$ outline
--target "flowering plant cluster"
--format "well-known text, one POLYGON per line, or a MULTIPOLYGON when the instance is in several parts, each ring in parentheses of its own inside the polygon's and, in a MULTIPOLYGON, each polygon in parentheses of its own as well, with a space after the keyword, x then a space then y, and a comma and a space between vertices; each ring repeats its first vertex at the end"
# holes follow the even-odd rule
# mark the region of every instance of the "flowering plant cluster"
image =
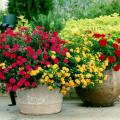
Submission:
POLYGON ((106 69, 107 70, 114 69, 112 70, 116 71, 120 70, 120 38, 116 36, 111 35, 113 34, 109 34, 105 35, 105 34, 94 33, 90 39, 91 40, 93 44, 92 47, 92 51, 93 51, 95 52, 93 53, 98 52, 100 53, 100 57, 99 58, 101 62, 104 62, 107 58, 108 62, 108 65, 106 69))
POLYGON ((26 27, 22 27, 18 29, 20 30, 16 32, 10 29, 7 29, 5 33, 0 34, 0 58, 1 56, 0 65, 0 80, 1 82, 6 84, 6 91, 9 92, 12 90, 16 91, 17 89, 22 88, 34 88, 38 86, 40 84, 44 84, 48 86, 49 90, 51 90, 55 88, 60 88, 61 92, 66 95, 67 91, 69 91, 71 87, 73 87, 78 86, 77 85, 73 80, 71 73, 72 66, 70 66, 70 62, 71 63, 75 66, 77 65, 76 61, 75 64, 72 59, 73 59, 68 50, 65 46, 66 42, 60 39, 57 34, 58 33, 54 32, 51 34, 49 34, 43 31, 43 27, 37 26, 36 29, 30 32, 26 27), (68 59, 71 58, 70 60, 68 59))

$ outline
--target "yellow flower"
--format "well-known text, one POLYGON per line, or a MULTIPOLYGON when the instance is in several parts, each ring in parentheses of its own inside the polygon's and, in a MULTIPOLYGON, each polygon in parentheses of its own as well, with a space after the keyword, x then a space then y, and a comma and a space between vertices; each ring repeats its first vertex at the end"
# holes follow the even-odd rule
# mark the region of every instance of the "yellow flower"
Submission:
POLYGON ((75 57, 76 62, 80 62, 80 57, 78 56, 79 57, 75 57))
POLYGON ((57 57, 55 55, 51 55, 51 58, 54 59, 57 57))
POLYGON ((74 81, 79 85, 80 85, 80 81, 81 80, 77 79, 74 81))
POLYGON ((73 52, 75 50, 71 49, 70 48, 70 52, 73 52))
POLYGON ((53 90, 53 87, 52 86, 48 86, 48 88, 49 90, 53 90))
POLYGON ((86 76, 86 78, 91 78, 93 76, 89 73, 87 73, 86 76))
POLYGON ((60 73, 65 74, 65 71, 63 70, 60 71, 62 72, 60 73))
POLYGON ((40 67, 38 67, 38 70, 40 71, 44 70, 40 67))
POLYGON ((44 79, 40 79, 39 82, 44 83, 45 82, 44 79))
POLYGON ((67 91, 65 90, 61 90, 61 93, 64 95, 68 94, 67 93, 67 91))
POLYGON ((49 79, 49 77, 47 75, 45 78, 46 83, 49 79))
POLYGON ((100 77, 104 76, 103 75, 103 74, 99 72, 98 75, 100 77))
POLYGON ((69 77, 70 75, 70 73, 65 73, 65 75, 64 73, 65 77, 69 77))
POLYGON ((54 69, 58 68, 58 66, 59 65, 55 64, 51 67, 54 69))
POLYGON ((66 57, 68 58, 72 57, 71 56, 69 52, 66 52, 66 57))
POLYGON ((69 82, 69 86, 74 87, 75 84, 74 84, 73 80, 70 80, 69 82))
POLYGON ((52 74, 48 74, 49 77, 52 78, 53 78, 53 75, 52 74))
POLYGON ((70 87, 66 87, 66 90, 69 91, 70 91, 70 87))
POLYGON ((84 70, 81 66, 81 68, 79 68, 79 70, 82 74, 84 71, 84 70))
POLYGON ((30 73, 31 76, 36 76, 37 74, 35 70, 31 70, 30 73))
POLYGON ((78 49, 77 48, 76 53, 80 53, 80 50, 78 49))

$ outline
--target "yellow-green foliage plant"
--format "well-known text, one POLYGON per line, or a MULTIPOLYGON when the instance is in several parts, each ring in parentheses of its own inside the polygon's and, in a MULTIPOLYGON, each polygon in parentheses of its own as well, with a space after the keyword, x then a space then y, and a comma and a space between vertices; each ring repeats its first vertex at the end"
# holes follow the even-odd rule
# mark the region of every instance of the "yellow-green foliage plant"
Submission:
POLYGON ((74 40, 77 36, 77 39, 80 35, 82 33, 86 31, 90 31, 94 32, 103 33, 107 34, 108 33, 116 34, 117 32, 117 34, 120 33, 120 18, 119 14, 115 13, 114 14, 107 16, 102 16, 92 19, 82 19, 74 20, 72 19, 67 21, 65 27, 61 32, 60 35, 61 33, 62 38, 70 40, 74 40))

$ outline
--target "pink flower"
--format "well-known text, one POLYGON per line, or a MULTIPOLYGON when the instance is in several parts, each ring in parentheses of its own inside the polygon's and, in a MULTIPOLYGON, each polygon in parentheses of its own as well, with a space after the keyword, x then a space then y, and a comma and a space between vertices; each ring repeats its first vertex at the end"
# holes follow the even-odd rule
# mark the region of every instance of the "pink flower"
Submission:
POLYGON ((5 45, 4 47, 5 49, 9 49, 11 47, 9 45, 5 45))
POLYGON ((12 84, 13 84, 17 81, 13 78, 10 78, 9 82, 12 84))
POLYGON ((6 87, 6 92, 10 92, 12 88, 13 87, 9 84, 7 84, 6 87))

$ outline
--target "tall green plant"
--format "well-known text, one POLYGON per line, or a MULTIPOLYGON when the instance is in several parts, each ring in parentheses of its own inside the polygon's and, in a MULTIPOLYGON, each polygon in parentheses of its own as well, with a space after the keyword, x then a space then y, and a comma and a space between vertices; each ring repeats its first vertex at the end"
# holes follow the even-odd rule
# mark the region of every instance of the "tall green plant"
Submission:
POLYGON ((16 16, 20 16, 21 15, 25 16, 25 18, 29 19, 30 21, 32 17, 37 15, 41 13, 44 14, 46 14, 47 15, 50 10, 52 10, 53 7, 52 0, 9 0, 8 6, 8 10, 10 13, 14 13, 16 16))
POLYGON ((58 32, 62 29, 63 25, 63 21, 61 17, 59 16, 60 15, 55 12, 51 11, 47 14, 49 15, 39 14, 37 16, 33 17, 32 22, 31 20, 31 25, 34 29, 35 26, 44 26, 44 30, 49 32, 56 31, 58 32))

